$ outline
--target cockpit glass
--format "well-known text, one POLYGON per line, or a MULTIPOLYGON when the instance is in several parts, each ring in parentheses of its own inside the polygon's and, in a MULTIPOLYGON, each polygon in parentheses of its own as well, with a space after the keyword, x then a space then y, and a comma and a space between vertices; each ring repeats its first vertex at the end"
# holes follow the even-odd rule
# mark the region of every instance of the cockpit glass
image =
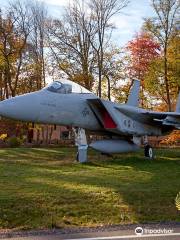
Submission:
POLYGON ((50 85, 47 89, 48 90, 52 92, 65 94, 70 93, 72 93, 72 86, 68 84, 63 84, 59 82, 54 82, 54 83, 50 85))
POLYGON ((50 84, 47 87, 43 88, 51 92, 63 94, 76 93, 91 93, 90 91, 76 83, 73 82, 69 80, 64 80, 64 79, 59 81, 55 81, 50 84))

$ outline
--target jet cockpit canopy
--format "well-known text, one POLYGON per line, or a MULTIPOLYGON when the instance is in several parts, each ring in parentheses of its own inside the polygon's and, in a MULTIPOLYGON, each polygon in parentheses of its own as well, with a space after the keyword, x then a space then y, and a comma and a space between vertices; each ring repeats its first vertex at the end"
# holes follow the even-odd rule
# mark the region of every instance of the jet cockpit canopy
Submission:
POLYGON ((63 79, 62 80, 58 80, 51 83, 47 86, 48 87, 43 88, 51 92, 62 94, 78 93, 83 94, 90 94, 91 92, 85 88, 78 84, 69 80, 63 79))

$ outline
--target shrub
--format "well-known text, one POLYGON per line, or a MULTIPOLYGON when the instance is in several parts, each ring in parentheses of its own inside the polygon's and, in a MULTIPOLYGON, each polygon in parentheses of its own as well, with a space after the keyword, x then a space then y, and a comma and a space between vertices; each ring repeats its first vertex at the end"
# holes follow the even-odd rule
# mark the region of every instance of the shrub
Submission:
POLYGON ((21 144, 21 139, 17 137, 12 137, 8 139, 8 143, 10 147, 19 147, 21 144))
POLYGON ((160 143, 166 145, 175 145, 179 143, 180 141, 180 135, 179 131, 173 131, 171 134, 164 138, 165 139, 160 142, 160 143))
POLYGON ((0 140, 5 141, 6 137, 7 139, 7 134, 1 134, 0 136, 0 140))

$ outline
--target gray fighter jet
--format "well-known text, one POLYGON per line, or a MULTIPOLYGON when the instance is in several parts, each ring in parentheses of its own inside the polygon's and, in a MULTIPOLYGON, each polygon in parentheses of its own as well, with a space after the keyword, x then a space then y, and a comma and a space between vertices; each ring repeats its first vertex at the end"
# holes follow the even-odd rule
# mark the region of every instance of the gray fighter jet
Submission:
POLYGON ((106 136, 104 140, 95 141, 90 144, 91 147, 103 153, 109 154, 134 151, 138 150, 142 137, 145 137, 145 155, 150 158, 153 158, 153 152, 147 141, 147 136, 158 136, 167 134, 176 129, 180 129, 180 94, 177 103, 176 112, 158 112, 146 110, 138 107, 139 103, 139 98, 140 82, 135 80, 131 89, 128 100, 126 104, 120 104, 101 99, 83 87, 75 83, 68 80, 53 81, 51 84, 39 91, 11 98, 0 102, 0 115, 9 118, 30 122, 59 125, 71 126, 85 129, 98 134, 106 136))

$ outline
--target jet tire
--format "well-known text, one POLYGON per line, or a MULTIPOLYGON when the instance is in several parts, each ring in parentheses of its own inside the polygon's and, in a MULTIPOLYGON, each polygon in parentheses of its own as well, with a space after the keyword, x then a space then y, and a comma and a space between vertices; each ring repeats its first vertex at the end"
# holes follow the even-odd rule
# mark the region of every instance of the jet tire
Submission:
POLYGON ((144 148, 144 153, 145 157, 146 157, 150 159, 154 159, 154 154, 153 149, 150 145, 146 145, 144 148))

